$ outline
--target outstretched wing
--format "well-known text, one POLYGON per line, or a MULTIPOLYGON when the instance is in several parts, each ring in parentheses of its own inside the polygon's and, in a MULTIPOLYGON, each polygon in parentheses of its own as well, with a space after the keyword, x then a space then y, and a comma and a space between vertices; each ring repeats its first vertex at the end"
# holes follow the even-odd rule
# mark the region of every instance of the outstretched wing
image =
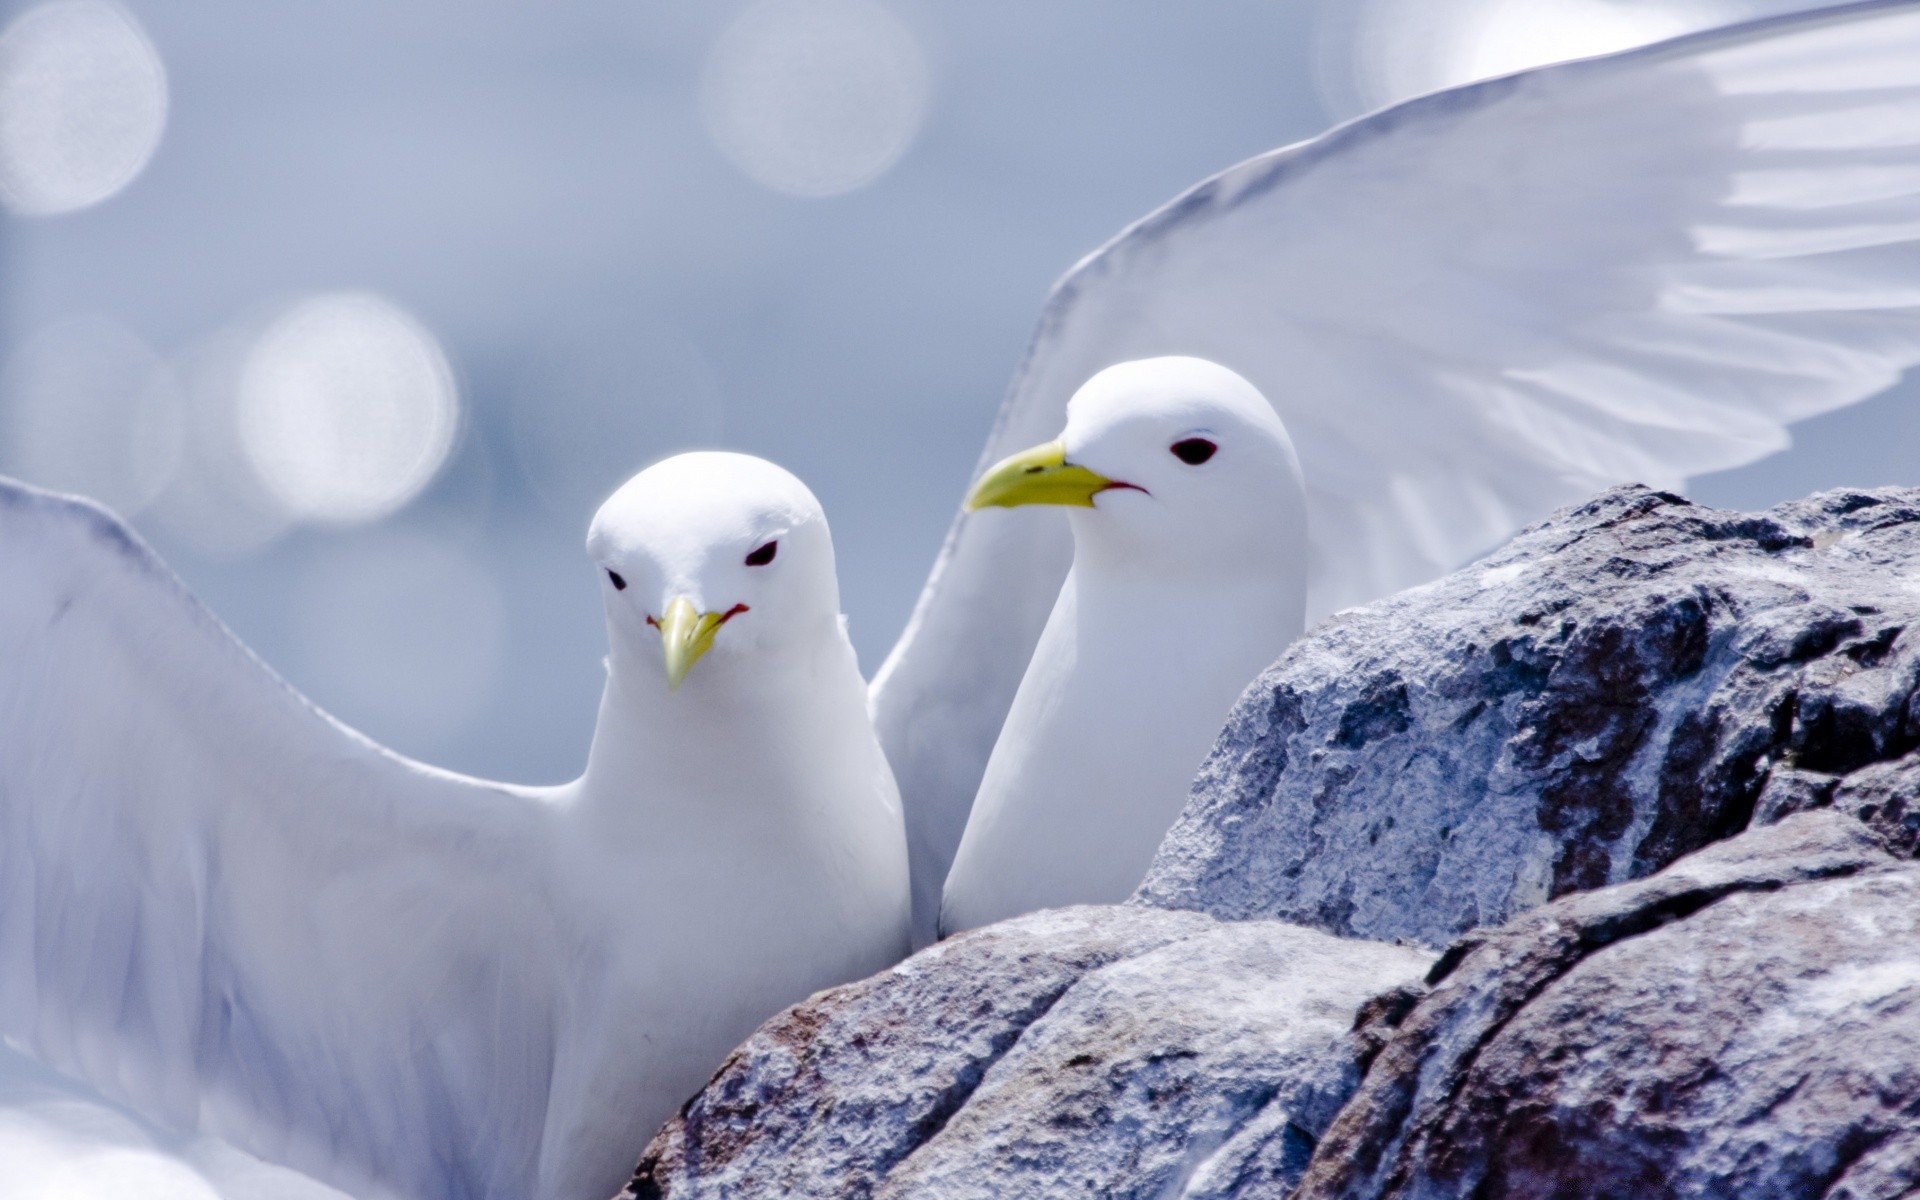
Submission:
POLYGON ((540 1135, 552 1058, 552 911, 529 870, 543 825, 532 797, 422 767, 388 753, 319 712, 251 656, 117 518, 93 505, 0 481, 0 1034, 166 1126, 210 1133, 361 1195, 532 1195, 532 1180, 518 1177, 540 1135))
MULTIPOLYGON (((1883 0, 1703 34, 1605 58, 1560 65, 1418 98, 1223 171, 1126 230, 1057 284, 981 458, 985 462, 1056 435, 1070 394, 1099 368, 1148 355, 1185 354, 1217 359, 1253 380, 1283 416, 1301 456, 1312 512, 1311 614, 1320 615, 1433 577, 1559 505, 1621 480, 1669 486, 1785 448, 1788 423, 1885 389, 1920 352, 1920 5, 1883 0)), ((1071 557, 1065 522, 1035 512, 958 516, 907 630, 875 682, 876 718, 903 790, 920 870, 944 868, 999 726, 1071 557)))
POLYGON ((6 1044, 0 1047, 0 1195, 65 1200, 336 1200, 352 1200, 346 1194, 294 1171, 260 1161, 215 1138, 169 1132, 101 1096, 95 1089, 56 1072, 6 1044))

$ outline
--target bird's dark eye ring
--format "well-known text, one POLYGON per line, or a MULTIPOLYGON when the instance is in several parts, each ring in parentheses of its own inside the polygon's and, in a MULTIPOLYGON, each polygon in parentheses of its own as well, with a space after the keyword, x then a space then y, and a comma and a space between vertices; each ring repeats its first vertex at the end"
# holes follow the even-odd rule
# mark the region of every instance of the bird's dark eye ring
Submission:
POLYGON ((616 590, 624 590, 628 584, 618 572, 608 569, 606 573, 610 581, 616 590))
POLYGON ((1204 438, 1194 437, 1180 440, 1170 445, 1170 451, 1183 462, 1189 465, 1199 465, 1208 461, 1216 452, 1217 446, 1213 441, 1204 438))
POLYGON ((755 549, 746 556, 744 561, 747 566, 765 566, 774 560, 778 545, 777 540, 772 540, 755 549))

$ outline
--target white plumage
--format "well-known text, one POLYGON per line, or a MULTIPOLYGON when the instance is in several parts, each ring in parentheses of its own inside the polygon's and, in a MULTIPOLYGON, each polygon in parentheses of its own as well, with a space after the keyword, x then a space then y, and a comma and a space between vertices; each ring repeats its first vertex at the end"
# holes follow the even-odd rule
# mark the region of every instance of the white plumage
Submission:
MULTIPOLYGON (((1214 364, 1189 358, 1164 358, 1111 366, 1074 394, 1059 442, 1038 448, 1051 467, 1024 456, 990 474, 975 494, 996 505, 1068 504, 1075 557, 995 745, 944 888, 941 933, 952 933, 1044 908, 1079 903, 1119 903, 1133 891, 1186 798, 1187 787, 1239 692, 1302 630, 1305 598, 1306 503, 1295 453, 1270 405, 1245 380, 1214 364)), ((1038 515, 1025 509, 997 519, 1015 522, 1038 515)))
MULTIPOLYGON (((1677 488, 1690 475, 1749 462, 1788 445, 1787 424, 1880 392, 1920 357, 1920 3, 1876 0, 1810 15, 1780 18, 1427 95, 1230 168, 1149 215, 1075 267, 1055 288, 981 457, 982 466, 1058 431, 1067 398, 1102 367, 1157 355, 1192 355, 1222 363, 1250 380, 1277 409, 1299 453, 1310 505, 1309 619, 1435 576, 1559 505, 1623 480, 1677 488)), ((959 515, 908 626, 873 686, 877 724, 903 789, 913 861, 917 936, 930 937, 940 888, 988 757, 1071 560, 1065 521, 959 515)))
POLYGON ((166 1131, 126 1108, 110 1103, 96 1091, 33 1060, 10 1046, 0 1046, 0 1196, 10 1200, 279 1200, 348 1200, 344 1193, 283 1167, 264 1163, 215 1138, 166 1131))
MULTIPOLYGON (((0 496, 0 1033, 175 1128, 205 1130, 368 1195, 569 1197, 610 1192, 645 1135, 757 1019, 810 989, 881 967, 902 948, 904 866, 892 785, 865 721, 851 652, 839 628, 827 530, 805 488, 759 463, 692 455, 603 512, 593 550, 628 586, 607 594, 611 672, 587 776, 557 789, 520 788, 458 777, 393 756, 310 707, 240 646, 117 521, 95 507, 6 484, 0 496), (748 604, 671 696, 653 629, 674 588, 711 616, 748 604), (729 602, 720 583, 761 586, 739 557, 772 532, 795 589, 729 602), (672 522, 649 523, 657 485, 676 491, 711 469, 722 479, 672 522)), ((1920 354, 1920 0, 1877 0, 1493 81, 1415 100, 1229 169, 1123 232, 1057 286, 983 454, 983 464, 1057 432, 1069 394, 1112 363, 1178 353, 1224 362, 1265 393, 1298 448, 1309 509, 1309 615, 1429 578, 1555 505, 1624 478, 1669 485, 1782 448, 1788 423, 1880 391, 1920 354)), ((911 623, 872 690, 882 737, 908 794, 918 932, 930 935, 944 877, 990 752, 1069 568, 1067 525, 1026 513, 957 518, 911 623)))
POLYGON ((596 516, 588 547, 604 574, 609 676, 586 774, 570 785, 532 789, 465 778, 394 756, 313 708, 244 649, 115 518, 96 506, 0 483, 0 1030, 46 1062, 175 1129, 207 1131, 361 1196, 597 1200, 617 1190, 644 1140, 762 1018, 816 989, 883 968, 906 949, 906 865, 896 790, 867 720, 863 685, 840 623, 831 541, 817 501, 784 470, 742 455, 698 454, 671 459, 634 478, 596 516), (712 648, 670 692, 658 623, 683 640, 682 666, 712 648), (669 620, 676 602, 712 619, 680 629, 669 620), (771 542, 778 554, 759 566, 744 558, 771 542))

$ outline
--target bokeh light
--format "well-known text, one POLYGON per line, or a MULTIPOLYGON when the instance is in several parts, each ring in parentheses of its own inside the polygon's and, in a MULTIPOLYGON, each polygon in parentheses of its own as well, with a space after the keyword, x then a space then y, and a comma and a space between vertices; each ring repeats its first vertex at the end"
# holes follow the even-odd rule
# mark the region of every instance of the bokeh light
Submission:
POLYGON ((258 552, 291 529, 293 515, 265 488, 241 445, 237 419, 238 388, 241 371, 264 324, 256 320, 227 327, 178 355, 173 368, 183 387, 185 432, 178 466, 171 483, 153 504, 146 522, 201 558, 217 561, 237 559, 258 552))
POLYGON ((1645 0, 1362 0, 1336 15, 1337 36, 1326 44, 1335 61, 1320 64, 1329 102, 1340 111, 1365 111, 1420 94, 1550 63, 1603 54, 1657 41, 1736 16, 1701 0, 1685 0, 1678 4, 1645 0))
POLYGON ((1443 66, 1450 82, 1496 77, 1546 63, 1608 53, 1672 37, 1686 30, 1686 23, 1669 14, 1647 6, 1628 6, 1604 0, 1562 0, 1544 4, 1537 0, 1496 0, 1477 13, 1443 66))
POLYGON ((315 522, 354 523, 379 519, 401 508, 434 478, 452 447, 458 419, 458 398, 451 370, 437 341, 419 322, 386 299, 362 292, 317 295, 298 304, 265 330, 242 366, 238 386, 237 417, 241 446, 269 492, 296 518, 315 522))
POLYGON ((302 570, 292 622, 301 660, 293 665, 297 684, 317 701, 350 723, 375 726, 400 749, 426 755, 483 711, 500 683, 509 629, 506 602, 488 562, 456 543, 415 530, 385 529, 320 546, 302 570))
POLYGON ((67 212, 95 204, 119 192, 142 171, 158 147, 167 116, 167 77, 158 53, 131 14, 110 0, 56 0, 28 9, 0 32, 0 203, 15 214, 36 216, 67 212))
POLYGON ((599 504, 633 473, 651 462, 677 451, 718 446, 723 428, 724 401, 711 368, 688 338, 659 315, 604 308, 570 323, 546 340, 516 383, 512 397, 512 450, 522 476, 551 512, 571 522, 583 523, 599 504))
POLYGON ((929 89, 925 59, 913 34, 889 12, 868 0, 763 0, 747 9, 715 44, 706 65, 702 99, 708 129, 719 148, 747 175, 770 189, 795 196, 822 197, 854 191, 883 175, 909 148, 924 121, 929 89))
POLYGON ((136 515, 162 493, 180 462, 184 429, 180 387, 171 369, 131 331, 103 317, 80 317, 43 329, 21 346, 0 375, 0 464, 8 472, 42 487, 94 497, 125 516, 136 515))

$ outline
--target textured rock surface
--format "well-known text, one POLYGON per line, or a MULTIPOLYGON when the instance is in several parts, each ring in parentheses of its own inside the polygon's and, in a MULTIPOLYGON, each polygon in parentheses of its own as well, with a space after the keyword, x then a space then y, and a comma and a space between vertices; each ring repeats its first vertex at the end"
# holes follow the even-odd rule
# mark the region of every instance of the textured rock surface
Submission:
POLYGON ((1920 491, 1831 492, 1754 515, 1711 510, 1640 488, 1621 488, 1548 520, 1484 561, 1445 579, 1338 617, 1302 640, 1245 694, 1143 885, 1140 900, 1229 918, 1276 917, 1347 935, 1443 944, 1472 927, 1497 923, 1555 896, 1646 876, 1703 845, 1796 810, 1833 804, 1864 816, 1911 853, 1920 832, 1913 785, 1920 767, 1920 581, 1920 491))
POLYGON ((1557 516, 1467 571, 1341 617, 1304 639, 1245 695, 1134 904, 1037 914, 940 944, 883 975, 818 996, 767 1023, 650 1145, 627 1196, 711 1198, 1366 1200, 1820 1197, 1824 1200, 1920 1200, 1920 799, 1920 490, 1831 493, 1755 515, 1712 511, 1642 489, 1621 489, 1557 516), (1429 956, 1393 940, 1450 946, 1422 984, 1429 956))
POLYGON ((1359 1081, 1361 1069, 1414 995, 1431 956, 1405 948, 1339 939, 1270 921, 1225 926, 1197 914, 1113 907, 1060 910, 997 925, 932 947, 885 974, 819 995, 763 1026, 649 1146, 627 1195, 640 1198, 937 1197, 1210 1197, 1233 1195, 1253 1183, 1286 1189, 1299 1178, 1315 1140, 1359 1081))
MULTIPOLYGON (((1406 1018, 1370 1067, 1365 1083, 1320 1143, 1296 1200, 1473 1197, 1477 1200, 1810 1197, 1886 1200, 1920 1194, 1920 865, 1891 856, 1865 826, 1836 812, 1807 813, 1701 851, 1651 879, 1570 898, 1462 943, 1436 966, 1437 986, 1406 1018)), ((1277 1189, 1242 1191, 1242 1200, 1290 1195, 1277 1189)))

